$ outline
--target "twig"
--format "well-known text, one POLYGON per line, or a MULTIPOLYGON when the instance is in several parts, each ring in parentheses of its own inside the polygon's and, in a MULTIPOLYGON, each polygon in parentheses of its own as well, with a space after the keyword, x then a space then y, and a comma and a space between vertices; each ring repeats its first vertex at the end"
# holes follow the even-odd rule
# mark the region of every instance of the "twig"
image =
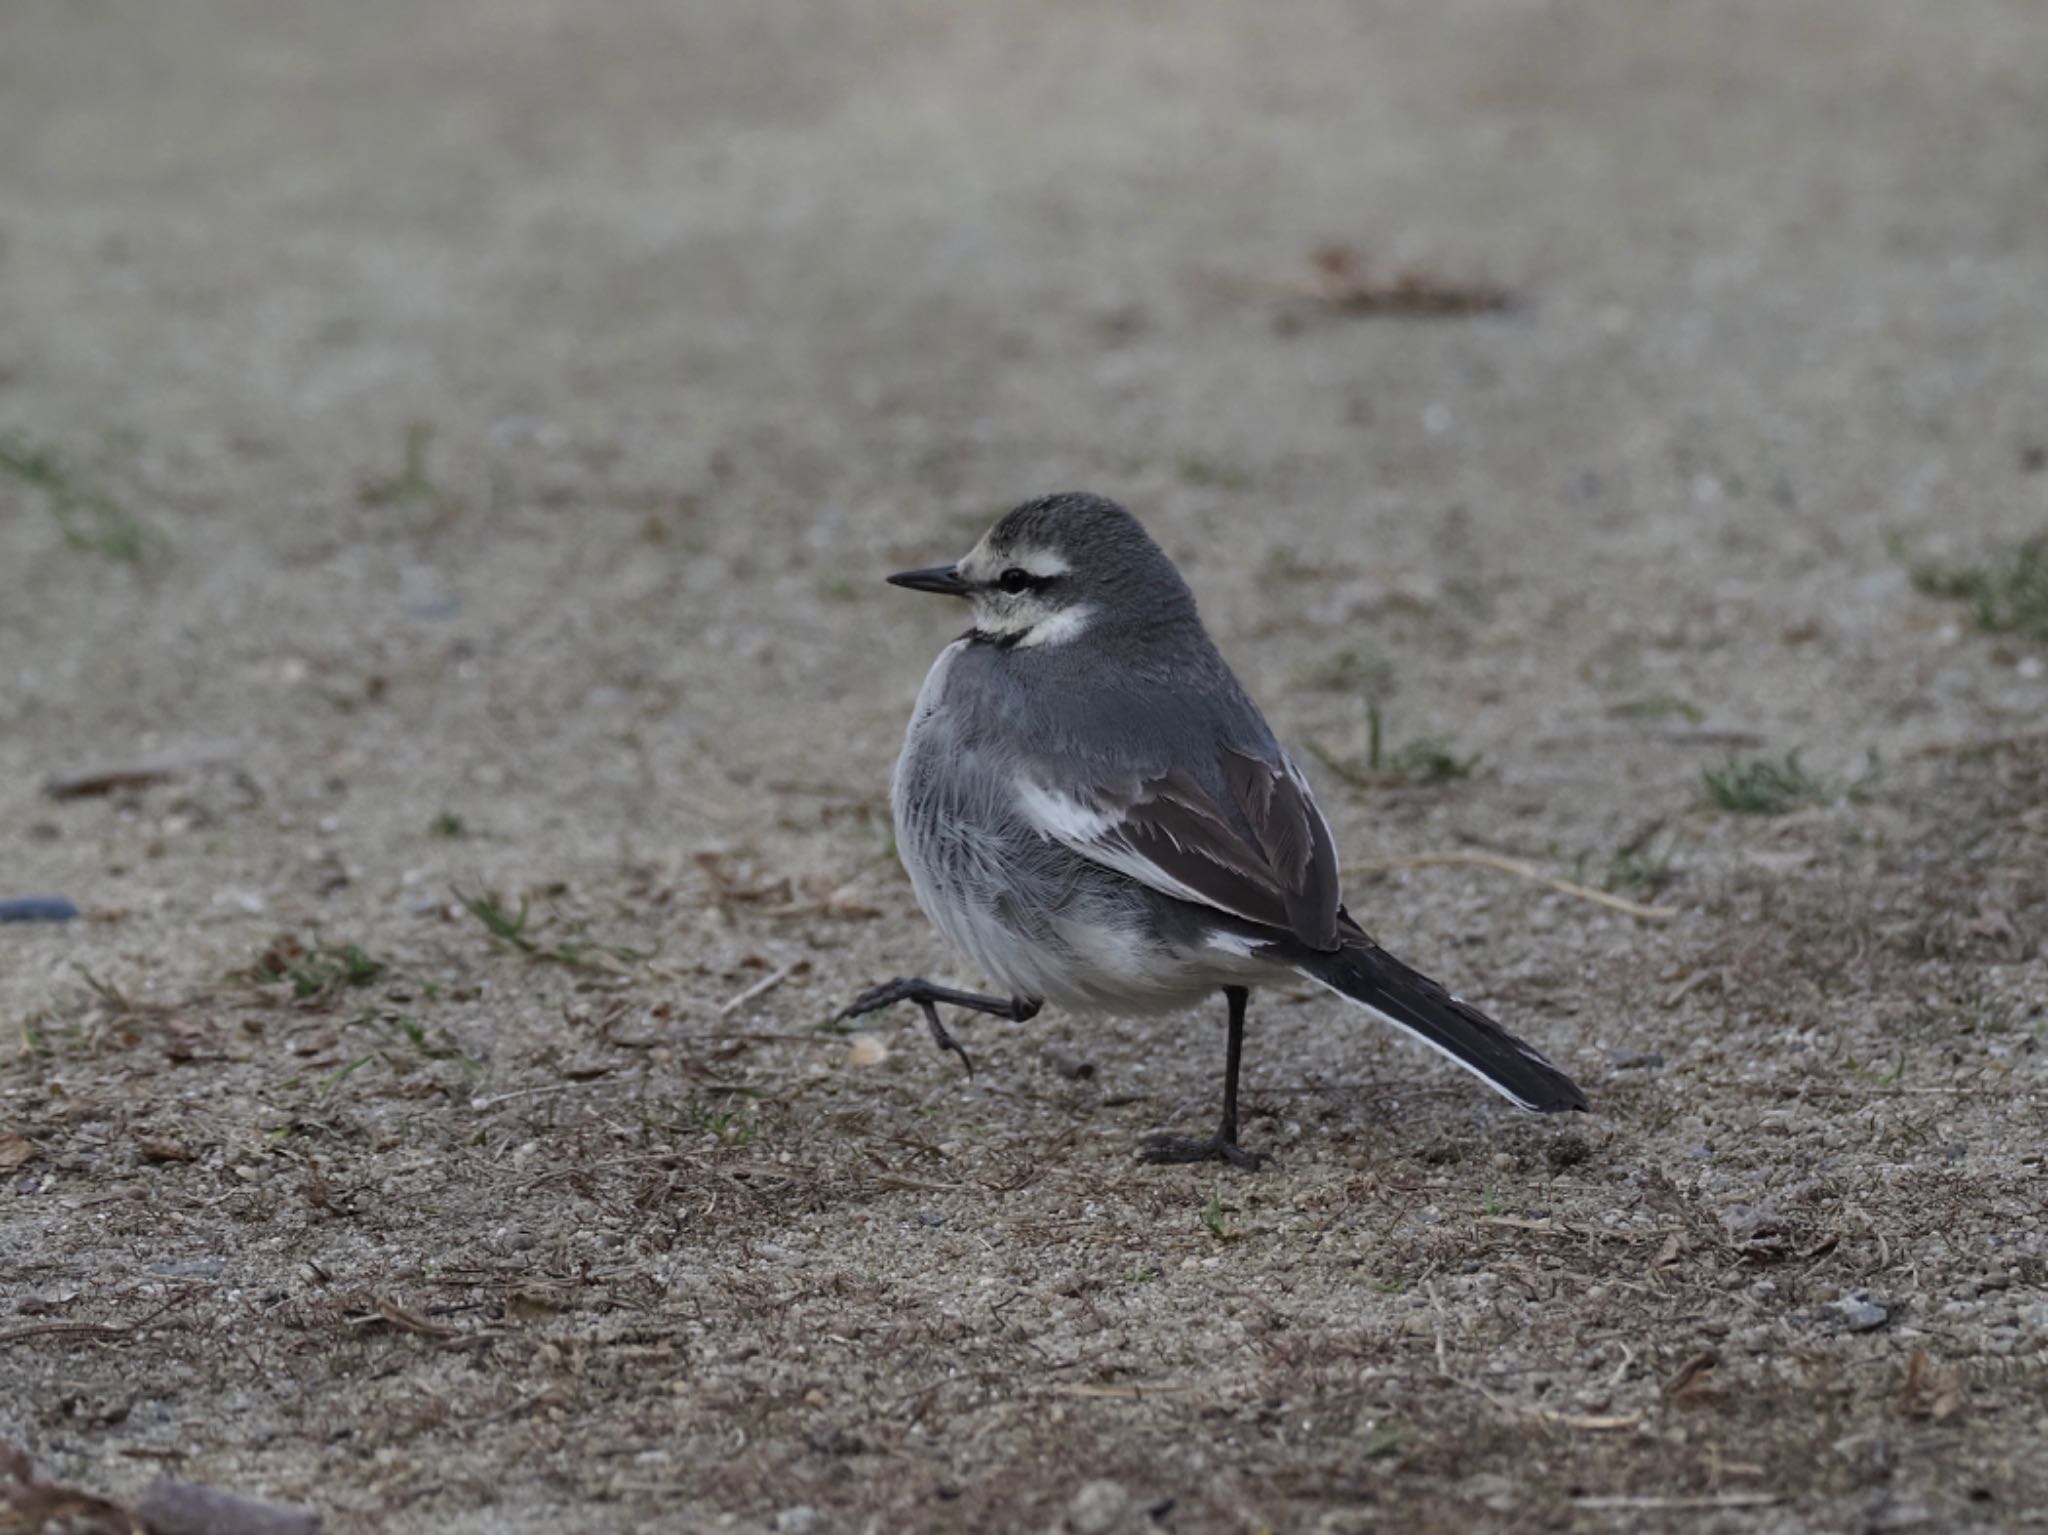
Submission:
POLYGON ((1484 1216, 1480 1223, 1550 1235, 1620 1241, 1645 1241, 1685 1234, 1682 1227, 1666 1227, 1639 1229, 1618 1229, 1579 1225, 1562 1225, 1506 1216, 1484 1216))
POLYGON ((83 1322, 50 1322, 22 1327, 0 1333, 0 1347, 42 1336, 75 1336, 105 1339, 118 1339, 130 1335, 135 1329, 131 1326, 83 1322))
POLYGON ((41 787, 50 798, 66 800, 110 794, 121 790, 145 788, 169 782, 192 772, 235 766, 241 755, 239 747, 233 743, 221 743, 139 760, 96 763, 72 772, 51 775, 41 787))
POLYGON ((1377 271, 1363 254, 1341 244, 1327 244, 1311 252, 1305 271, 1261 280, 1258 285, 1284 298, 1310 302, 1337 313, 1360 315, 1458 316, 1498 311, 1513 307, 1518 296, 1511 290, 1493 283, 1451 280, 1417 268, 1377 271))
POLYGON ((1566 1413, 1542 1408, 1526 1407, 1519 1409, 1541 1421, 1593 1432, 1611 1432, 1639 1427, 1644 1421, 1642 1414, 1604 1415, 1586 1415, 1566 1413))
POLYGON ((179 766, 166 762, 98 767, 67 775, 52 776, 43 783, 43 792, 52 799, 68 800, 109 794, 122 789, 149 787, 171 781, 179 775, 179 766))
POLYGON ((800 960, 789 963, 728 999, 718 1010, 720 1016, 728 1016, 741 1007, 774 989, 795 974, 806 962, 800 960))
POLYGON ((1734 751, 1763 747, 1768 738, 1755 732, 1725 729, 1701 728, 1697 729, 1678 729, 1647 733, 1651 738, 1682 746, 1702 746, 1734 751))
MULTIPOLYGON (((664 1042, 658 1036, 647 1040, 649 1044, 666 1042, 681 1045, 713 1046, 736 1042, 793 1043, 842 1047, 846 1038, 841 1034, 762 1031, 721 1031, 714 1034, 678 1035, 664 1042)), ((624 1046, 627 1042, 614 1040, 624 1046)))
POLYGON ((1905 754, 1912 757, 1987 754, 1993 752, 2037 745, 2048 744, 2048 731, 2033 731, 1968 739, 1959 741, 1930 743, 1912 749, 1905 754))
POLYGON ((1519 1414, 1562 1427, 1598 1432, 1612 1432, 1640 1426, 1644 1420, 1641 1414, 1611 1415, 1593 1415, 1575 1414, 1509 1401, 1474 1383, 1466 1382, 1473 1390, 1499 1411, 1510 1414, 1519 1414))
POLYGON ((512 1101, 549 1095, 592 1085, 608 1079, 601 1077, 582 1082, 571 1081, 542 1085, 504 1092, 493 1096, 472 1098, 469 1105, 472 1110, 484 1110, 512 1101))
POLYGON ((1423 1288, 1434 1313, 1433 1321, 1435 1354, 1439 1375, 1446 1380, 1453 1378, 1448 1365, 1446 1343, 1443 1329, 1444 1309, 1434 1287, 1433 1281, 1425 1281, 1423 1288))
POLYGON ((35 1324, 0 1333, 0 1346, 44 1336, 84 1336, 111 1340, 131 1336, 140 1332, 166 1313, 191 1298, 191 1291, 174 1296, 132 1323, 126 1324, 109 1324, 80 1321, 76 1322, 64 1321, 35 1324))
POLYGON ((893 1174, 880 1174, 874 1180, 878 1186, 891 1189, 936 1193, 977 1192, 976 1186, 963 1183, 924 1180, 893 1174))
POLYGON ((1547 886, 1562 893, 1616 910, 1646 921, 1670 921, 1681 914, 1677 907, 1647 905, 1546 874, 1527 862, 1489 853, 1460 851, 1416 855, 1359 866, 1353 872, 1384 872, 1444 865, 1463 865, 1489 868, 1547 886))
POLYGON ((393 1298, 380 1296, 375 1299, 375 1312, 369 1316, 354 1319, 353 1325, 360 1327, 381 1323, 423 1336, 443 1340, 452 1339, 460 1336, 459 1330, 430 1320, 407 1308, 393 1298))
POLYGON ((1772 1506, 1784 1500, 1782 1494, 1757 1492, 1753 1493, 1727 1493, 1691 1496, 1623 1495, 1582 1496, 1573 1499, 1575 1506, 1588 1509, 1626 1510, 1688 1510, 1731 1509, 1772 1506))

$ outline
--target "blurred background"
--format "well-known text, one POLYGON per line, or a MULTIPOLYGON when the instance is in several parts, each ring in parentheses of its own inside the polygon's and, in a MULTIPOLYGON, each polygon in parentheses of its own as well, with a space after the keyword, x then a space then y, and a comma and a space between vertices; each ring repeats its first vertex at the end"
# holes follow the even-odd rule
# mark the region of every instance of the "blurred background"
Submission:
MULTIPOLYGON (((10 0, 0 42, 0 896, 65 896, 82 921, 1 930, 0 1013, 30 1041, 3 1100, 33 1153, 13 1214, 18 1281, 97 1267, 107 1231, 51 1202, 257 1169, 280 1123, 409 1207, 468 1168, 484 1203, 431 1224, 487 1247, 525 1193, 490 1182, 521 1145, 548 1161, 665 1102, 687 1145, 740 1156, 695 1103, 683 1031, 755 1029, 763 1053, 729 1069, 794 1072, 847 1113, 932 1113, 991 1158, 1047 1152, 1093 1198, 1104 1165, 1138 1202, 1114 1227, 1152 1241, 1125 1119, 1000 1094, 1044 1075, 1036 1040, 1066 1040, 1165 1120, 1205 1117, 1216 1064, 1206 1024, 970 1034, 993 1097, 913 1047, 866 1077, 785 1040, 875 978, 946 965, 890 859, 886 778, 921 673, 961 616, 882 586, 884 572, 957 556, 1010 503, 1067 488, 1125 500, 1183 566, 1226 653, 1313 768, 1359 881, 1352 903, 1396 948, 1507 1006, 1604 1100, 1612 1176, 1669 1158, 1700 1200, 1757 1208, 1778 1169, 1701 1173, 1716 1113, 1767 1117, 1797 1074, 1889 1059, 1908 1015, 1975 1072, 1997 1054, 1963 1004, 2040 1016, 2039 752, 1959 785, 1926 764, 2043 729, 2048 527, 2048 13, 2022 0, 1601 4, 1591 0, 1308 0, 1308 4, 808 3, 10 0), (1492 851, 1683 916, 1642 925, 1473 870, 1371 871, 1443 849, 1492 851), (573 1083, 534 1121, 527 1101, 422 1129, 421 1081, 460 1104, 573 1083), (440 1011, 375 992, 347 950, 436 986, 440 1011), (532 928, 495 936, 450 891, 533 904, 532 928), (140 1125, 192 1155, 139 1160, 111 1127, 140 1125), (411 1067, 329 1079, 388 1036, 411 1067), (415 1059, 385 1014, 405 1010, 448 1054, 415 1059), (1853 946, 1896 928, 1896 974, 1853 946), (159 1076, 164 1029, 197 1065, 159 1076), (1974 815, 1994 840, 1940 841, 1974 815)), ((1484 1132, 1543 1170, 1541 1142, 1322 1007, 1291 1006, 1253 1057, 1283 1149, 1318 1104, 1292 1176, 1333 1178, 1484 1132), (1427 1081, 1418 1121, 1372 1103, 1427 1081)), ((493 1441, 505 1460, 418 1506, 446 1522, 545 1463, 547 1496, 596 1496, 587 1444, 493 1441)), ((403 1284, 402 1238, 328 1252, 319 1214, 269 1262, 316 1249, 368 1299, 403 1284)), ((766 1156, 861 1157, 815 1098, 759 1114, 766 1156)), ((589 1274, 588 1230, 638 1229, 625 1214, 529 1215, 536 1271, 589 1274)), ((213 1439, 193 1466, 310 1492, 330 1462, 266 1458, 254 1434, 213 1439)), ((1208 1301, 1161 1286, 1136 1351, 1203 1358, 1208 1301)), ((720 1506, 766 1517, 793 1461, 724 1464, 720 1506)), ((1133 1466, 1180 1464, 1170 1409, 1142 1436, 1074 1420, 1133 1466)), ((1313 1511, 1312 1476, 1186 1507, 1313 1511)), ((1944 1132, 1988 1156, 2034 1089, 1944 1132)), ((931 1254, 908 1240, 855 1266, 914 1289, 931 1254)), ((1319 1316, 1407 1303, 1326 1275, 1319 1316)), ((786 1351, 793 1317, 743 1309, 721 1325, 786 1351)), ((1456 1528, 1505 1515, 1439 1465, 1456 1528)), ((397 1513, 394 1473, 341 1499, 380 1528, 397 1513)), ((221 1421, 212 1386, 185 1393, 160 1423, 221 1421)), ((768 1199, 761 1222, 822 1218, 768 1199)), ((303 1290, 285 1266, 240 1281, 303 1290)), ((1623 1198, 1588 1172, 1589 1211, 1623 1198)))
MULTIPOLYGON (((411 827, 487 768, 507 809, 649 831, 687 813, 666 774, 745 814, 725 782, 830 751, 852 781, 879 781, 919 669, 954 616, 892 599, 874 575, 955 549, 1011 502, 1067 486, 1126 498, 1187 566, 1229 648, 1269 698, 1322 661, 1354 655, 1415 729, 1525 758, 1632 696, 1675 695, 1722 721, 1851 755, 1942 710, 2040 708, 2038 680, 1933 676, 1936 654, 1898 645, 1911 551, 2016 533, 2041 515, 2048 361, 2033 322, 2048 255, 2048 168, 2037 129, 2041 18, 2023 4, 1600 7, 1523 3, 1143 7, 1105 17, 1055 6, 492 4, 25 5, 10 12, 0 95, 8 144, 0 400, 14 453, 57 457, 72 507, 19 467, 0 478, 8 780, 20 785, 75 758, 233 739, 286 780, 331 769, 411 827), (1315 300, 1328 247, 1355 253, 1368 285, 1409 277, 1507 291, 1500 314, 1364 317, 1315 300)), ((1356 721, 1355 686, 1275 704, 1293 733, 1356 721)))

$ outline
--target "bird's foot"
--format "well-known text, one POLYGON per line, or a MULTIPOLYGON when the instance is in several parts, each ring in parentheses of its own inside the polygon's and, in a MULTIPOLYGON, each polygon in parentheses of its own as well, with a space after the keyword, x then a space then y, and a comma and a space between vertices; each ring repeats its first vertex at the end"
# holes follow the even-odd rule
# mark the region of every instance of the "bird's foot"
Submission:
POLYGON ((922 993, 929 989, 927 983, 918 978, 897 977, 868 989, 833 1016, 835 1022, 863 1015, 903 1001, 917 1000, 922 993))
POLYGON ((1158 1133, 1141 1138, 1139 1156, 1141 1161, 1157 1165, 1191 1164, 1212 1161, 1222 1162, 1249 1171, 1258 1170, 1267 1159, 1265 1154, 1249 1151, 1238 1145, 1234 1137, 1226 1137, 1220 1133, 1201 1139, 1158 1133))
POLYGON ((933 1041, 938 1047, 958 1056, 969 1078, 974 1076, 973 1062, 967 1051, 947 1030, 938 1011, 936 1000, 958 1001, 966 994, 966 1006, 981 1000, 969 994, 953 993, 916 977, 898 977, 867 990, 833 1017, 835 1022, 863 1015, 902 1002, 913 1002, 924 1013, 933 1041))
POLYGON ((834 1017, 837 1021, 875 1011, 899 1002, 913 1002, 921 1007, 941 1003, 1017 1022, 1027 1021, 1036 1016, 1042 1005, 1041 999, 991 996, 938 985, 919 977, 896 977, 863 993, 834 1017))

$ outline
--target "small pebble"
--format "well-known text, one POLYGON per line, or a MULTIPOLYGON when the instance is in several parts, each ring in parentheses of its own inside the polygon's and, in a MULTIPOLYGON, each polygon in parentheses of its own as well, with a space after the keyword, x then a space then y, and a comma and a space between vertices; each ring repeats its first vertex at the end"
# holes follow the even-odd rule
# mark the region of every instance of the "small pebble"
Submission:
POLYGON ((63 922, 76 919, 80 914, 79 908, 70 900, 59 897, 27 897, 0 900, 0 923, 15 922, 63 922))
POLYGON ((1124 1518, 1129 1506, 1129 1495, 1120 1483, 1103 1479, 1085 1483, 1073 1497, 1069 1510, 1069 1525, 1077 1535, 1108 1535, 1124 1518))
POLYGON ((1890 1318, 1889 1308, 1872 1300, 1866 1292, 1856 1292, 1838 1298, 1828 1303, 1827 1309, 1839 1319, 1845 1330, 1852 1332, 1868 1332, 1883 1326, 1890 1318))
POLYGON ((1086 1080, 1095 1074, 1095 1065, 1058 1044, 1048 1043, 1042 1047, 1041 1056, 1059 1076, 1072 1081, 1086 1080))
POLYGON ((226 1271, 225 1262, 219 1259, 197 1259, 184 1261, 152 1263, 147 1271, 154 1275, 177 1278, 211 1279, 221 1277, 226 1271))

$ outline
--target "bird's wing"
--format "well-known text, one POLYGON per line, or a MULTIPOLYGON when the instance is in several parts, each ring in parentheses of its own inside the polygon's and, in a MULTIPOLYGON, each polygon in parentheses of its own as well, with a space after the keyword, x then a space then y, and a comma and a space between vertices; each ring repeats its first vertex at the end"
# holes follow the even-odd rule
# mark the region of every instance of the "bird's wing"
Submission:
POLYGON ((1056 789, 1029 772, 1019 781, 1018 804, 1034 830, 1081 855, 1167 895, 1287 932, 1314 949, 1339 948, 1340 892, 1335 840, 1300 771, 1283 752, 1269 761, 1225 747, 1219 754, 1220 778, 1230 803, 1227 808, 1183 768, 1120 783, 1056 789))

